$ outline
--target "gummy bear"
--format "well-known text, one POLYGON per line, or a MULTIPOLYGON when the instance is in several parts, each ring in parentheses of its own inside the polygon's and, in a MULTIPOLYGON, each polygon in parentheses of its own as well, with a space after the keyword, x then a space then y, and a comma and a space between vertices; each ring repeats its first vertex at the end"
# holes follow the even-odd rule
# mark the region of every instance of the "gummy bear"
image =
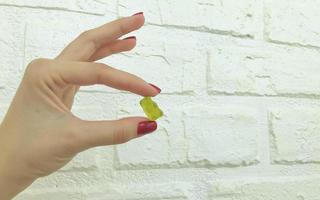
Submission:
POLYGON ((151 98, 152 97, 144 97, 140 102, 140 104, 143 109, 143 110, 147 116, 149 120, 153 120, 154 121, 163 116, 163 112, 162 111, 158 106, 151 98))

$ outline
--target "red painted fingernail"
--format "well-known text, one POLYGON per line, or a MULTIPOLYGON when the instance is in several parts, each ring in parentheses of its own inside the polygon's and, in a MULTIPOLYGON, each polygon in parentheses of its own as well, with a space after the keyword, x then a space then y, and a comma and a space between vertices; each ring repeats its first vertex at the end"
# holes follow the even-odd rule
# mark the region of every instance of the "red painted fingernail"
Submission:
POLYGON ((157 123, 154 121, 143 121, 138 124, 137 132, 138 136, 141 136, 152 132, 156 130, 157 128, 157 123))
POLYGON ((127 37, 122 40, 135 39, 136 41, 136 37, 134 36, 129 36, 131 37, 127 37))
POLYGON ((159 94, 161 91, 162 90, 158 87, 150 83, 149 84, 149 85, 156 89, 158 92, 159 94))
POLYGON ((143 12, 139 12, 133 15, 131 16, 142 15, 143 15, 143 12))

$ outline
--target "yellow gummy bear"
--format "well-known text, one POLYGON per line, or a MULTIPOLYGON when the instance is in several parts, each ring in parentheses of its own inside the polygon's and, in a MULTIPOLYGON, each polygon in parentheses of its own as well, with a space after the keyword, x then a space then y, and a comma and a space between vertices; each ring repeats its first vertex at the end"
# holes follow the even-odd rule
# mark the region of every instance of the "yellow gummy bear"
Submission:
POLYGON ((140 104, 143 109, 143 110, 147 116, 149 120, 153 120, 154 121, 163 116, 163 112, 162 111, 158 106, 151 98, 152 97, 144 97, 140 102, 140 104))

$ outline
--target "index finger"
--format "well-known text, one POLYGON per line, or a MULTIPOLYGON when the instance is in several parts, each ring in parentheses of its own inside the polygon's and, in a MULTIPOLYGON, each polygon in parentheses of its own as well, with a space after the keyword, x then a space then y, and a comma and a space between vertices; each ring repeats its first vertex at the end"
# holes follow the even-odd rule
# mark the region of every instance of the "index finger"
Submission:
POLYGON ((54 76, 54 79, 58 77, 62 80, 67 84, 71 84, 75 85, 84 86, 98 84, 102 84, 116 89, 128 91, 142 96, 155 96, 161 92, 159 88, 152 84, 148 83, 139 77, 130 73, 116 69, 102 63, 79 62, 71 61, 55 61, 54 64, 54 70, 58 76, 54 76))
POLYGON ((145 19, 143 13, 138 13, 129 17, 125 17, 111 22, 96 28, 86 31, 82 33, 63 50, 57 58, 58 59, 78 61, 88 61, 93 54, 102 46, 112 42, 122 36, 140 28, 143 26, 145 19))

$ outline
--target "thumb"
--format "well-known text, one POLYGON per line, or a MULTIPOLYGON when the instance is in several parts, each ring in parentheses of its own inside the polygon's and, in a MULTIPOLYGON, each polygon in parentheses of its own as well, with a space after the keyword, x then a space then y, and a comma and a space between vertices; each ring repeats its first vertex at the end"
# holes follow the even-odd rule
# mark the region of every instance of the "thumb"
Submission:
POLYGON ((154 121, 150 121, 146 118, 142 117, 132 117, 128 118, 125 118, 117 120, 103 121, 91 121, 81 120, 80 130, 81 138, 82 138, 81 142, 84 149, 91 148, 91 147, 109 145, 125 143, 132 139, 139 137, 152 132, 157 129, 157 123, 154 121))

